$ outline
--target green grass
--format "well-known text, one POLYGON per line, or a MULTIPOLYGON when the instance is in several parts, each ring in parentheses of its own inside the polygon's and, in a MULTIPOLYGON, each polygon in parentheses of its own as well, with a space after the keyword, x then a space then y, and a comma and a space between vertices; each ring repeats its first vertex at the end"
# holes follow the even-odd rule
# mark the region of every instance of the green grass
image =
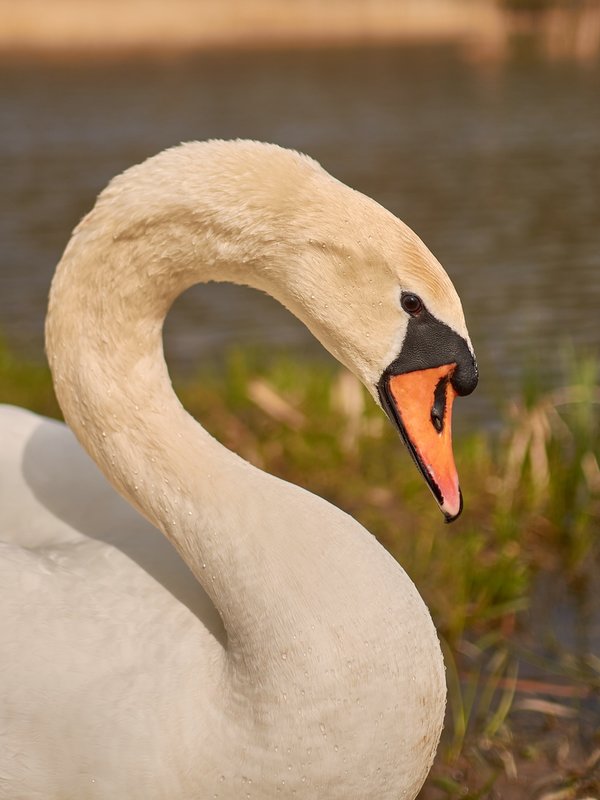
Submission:
MULTIPOLYGON (((573 366, 561 387, 542 392, 534 380, 525 380, 522 391, 509 405, 500 437, 481 430, 455 440, 455 454, 466 502, 463 516, 450 527, 443 524, 440 512, 388 421, 353 377, 328 365, 280 358, 266 360, 256 353, 232 352, 223 374, 209 371, 175 383, 182 402, 218 439, 254 464, 320 494, 358 518, 398 558, 417 585, 431 611, 445 646, 449 693, 447 728, 437 764, 422 798, 493 797, 491 787, 536 758, 550 758, 541 745, 519 742, 514 730, 514 697, 524 695, 518 667, 527 657, 512 640, 529 605, 533 579, 540 570, 553 568, 573 584, 597 580, 600 524, 600 389, 595 358, 569 358, 573 366)), ((14 403, 45 414, 59 416, 46 367, 16 360, 0 341, 0 401, 14 403)), ((586 660, 559 652, 550 664, 537 666, 573 686, 573 698, 580 697, 580 686, 595 692, 600 684, 600 662, 591 652, 586 660)), ((531 708, 540 715, 552 716, 533 688, 528 696, 531 708)), ((584 762, 567 773, 588 779, 584 762)))

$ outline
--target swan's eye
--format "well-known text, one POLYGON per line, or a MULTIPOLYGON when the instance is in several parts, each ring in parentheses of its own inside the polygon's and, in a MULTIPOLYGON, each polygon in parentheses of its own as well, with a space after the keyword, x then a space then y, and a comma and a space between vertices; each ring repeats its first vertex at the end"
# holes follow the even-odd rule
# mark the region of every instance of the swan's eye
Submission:
POLYGON ((404 311, 405 311, 412 316, 417 316, 423 309, 423 301, 416 295, 411 293, 403 292, 401 296, 401 305, 404 311))

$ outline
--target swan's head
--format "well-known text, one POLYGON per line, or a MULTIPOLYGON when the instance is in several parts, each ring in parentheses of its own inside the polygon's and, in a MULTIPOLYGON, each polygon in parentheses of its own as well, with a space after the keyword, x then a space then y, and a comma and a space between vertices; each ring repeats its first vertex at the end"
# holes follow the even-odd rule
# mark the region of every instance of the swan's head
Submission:
POLYGON ((462 510, 462 498, 452 450, 451 419, 454 398, 470 394, 477 385, 478 371, 459 298, 447 274, 425 246, 408 228, 382 211, 385 225, 371 233, 357 225, 352 230, 355 244, 350 258, 337 258, 338 266, 346 277, 341 295, 346 319, 334 321, 335 336, 328 339, 331 349, 363 381, 397 429, 449 522, 457 518, 462 510), (352 306, 351 319, 346 316, 352 306))
MULTIPOLYGON (((285 304, 300 316, 325 346, 363 382, 396 427, 449 522, 461 513, 462 499, 452 450, 451 419, 454 397, 467 395, 477 387, 478 371, 458 295, 444 269, 419 238, 408 227, 376 203, 332 178, 310 160, 297 164, 298 182, 292 193, 299 210, 285 239, 292 243, 289 258, 302 261, 286 274, 285 304)), ((280 216, 283 229, 288 221, 285 213, 280 216)))
POLYGON ((462 498, 452 450, 451 421, 454 397, 467 395, 475 389, 478 379, 478 371, 458 296, 446 274, 422 243, 409 230, 402 230, 401 245, 397 248, 393 265, 388 260, 370 261, 366 286, 361 280, 358 294, 365 313, 358 313, 354 321, 352 353, 349 364, 379 402, 398 431, 449 522, 457 518, 462 511, 462 498))
POLYGON ((356 226, 355 238, 359 240, 351 258, 352 268, 347 270, 347 291, 345 301, 354 307, 352 321, 347 320, 345 342, 338 334, 337 341, 344 341, 344 361, 359 376, 383 408, 398 431, 449 522, 457 518, 462 511, 462 498, 452 450, 451 423, 452 408, 455 397, 469 394, 477 385, 478 373, 459 298, 447 274, 425 246, 408 228, 382 211, 382 224, 371 233, 356 226))

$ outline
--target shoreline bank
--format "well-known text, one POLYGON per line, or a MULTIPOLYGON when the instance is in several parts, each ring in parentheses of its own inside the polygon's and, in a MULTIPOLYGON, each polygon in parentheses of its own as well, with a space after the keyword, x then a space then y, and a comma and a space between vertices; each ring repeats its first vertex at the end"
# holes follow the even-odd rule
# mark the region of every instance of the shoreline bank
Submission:
POLYGON ((502 57, 512 36, 532 34, 541 39, 550 57, 574 57, 581 60, 595 58, 600 52, 600 3, 592 2, 573 9, 559 6, 537 14, 508 12, 493 0, 390 0, 331 0, 327 4, 314 0, 221 0, 174 0, 168 5, 156 0, 105 0, 53 0, 52 4, 39 0, 0 0, 0 57, 70 57, 85 58, 139 55, 165 55, 214 50, 348 46, 382 46, 398 44, 445 43, 463 46, 477 57, 502 57))

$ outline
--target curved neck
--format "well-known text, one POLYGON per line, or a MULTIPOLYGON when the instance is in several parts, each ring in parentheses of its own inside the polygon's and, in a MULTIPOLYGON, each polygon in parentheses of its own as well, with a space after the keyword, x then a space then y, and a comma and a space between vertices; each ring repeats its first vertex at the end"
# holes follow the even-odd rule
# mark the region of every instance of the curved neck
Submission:
MULTIPOLYGON (((321 499, 253 468, 220 445, 185 412, 172 389, 162 350, 162 322, 175 297, 194 283, 211 280, 230 281, 269 291, 308 324, 325 344, 334 337, 327 308, 328 294, 321 289, 326 268, 330 288, 347 277, 349 253, 329 233, 348 223, 348 207, 359 202, 366 220, 371 210, 368 201, 327 176, 313 163, 296 157, 295 168, 303 180, 287 181, 283 194, 278 169, 279 148, 270 152, 269 169, 257 176, 246 162, 236 165, 234 186, 222 178, 229 150, 211 159, 197 159, 208 145, 188 146, 164 153, 114 180, 76 230, 59 264, 52 286, 46 332, 48 354, 60 405, 71 428, 117 490, 169 538, 215 603, 228 633, 229 652, 263 671, 289 647, 291 629, 315 630, 314 617, 322 618, 328 644, 321 649, 332 659, 340 655, 330 644, 344 645, 332 631, 341 619, 360 641, 373 636, 391 643, 401 621, 392 614, 389 597, 400 599, 397 566, 359 525, 321 499), (328 202, 333 206, 325 225, 321 207, 328 202)), ((336 317, 339 359, 343 360, 352 344, 351 305, 336 317)), ((379 230, 388 219, 380 209, 379 230)))
POLYGON ((144 173, 137 167, 112 183, 76 231, 60 263, 52 285, 47 326, 47 348, 57 395, 66 420, 115 488, 170 539, 212 599, 223 619, 231 653, 238 647, 245 661, 260 653, 261 671, 272 647, 278 656, 289 640, 290 619, 307 619, 340 589, 330 564, 351 558, 352 545, 345 532, 343 543, 335 535, 338 511, 301 490, 256 470, 220 445, 185 412, 172 389, 162 350, 162 324, 173 299, 194 283, 213 280, 237 282, 268 291, 302 316, 305 308, 315 304, 314 284, 318 277, 305 270, 300 281, 301 260, 290 220, 293 212, 263 202, 254 209, 242 191, 233 197, 206 176, 201 188, 174 196, 174 188, 189 181, 185 161, 168 164, 168 180, 154 171, 152 184, 144 187, 144 173), (273 619, 272 606, 288 594, 294 584, 293 605, 273 619), (331 531, 323 531, 323 519, 334 515, 331 531), (315 581, 308 586, 296 576, 311 574, 315 581), (261 637, 261 629, 269 624, 269 633, 261 637), (251 647, 258 636, 261 648, 251 647))

